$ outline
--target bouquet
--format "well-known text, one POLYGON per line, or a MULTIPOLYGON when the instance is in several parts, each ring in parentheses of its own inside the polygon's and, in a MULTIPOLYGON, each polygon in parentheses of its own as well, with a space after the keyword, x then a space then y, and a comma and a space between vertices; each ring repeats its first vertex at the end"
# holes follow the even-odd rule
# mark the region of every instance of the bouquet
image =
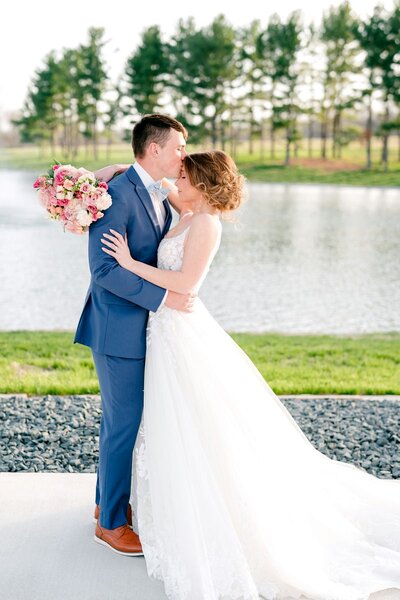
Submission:
POLYGON ((83 168, 76 168, 70 165, 64 165, 57 163, 49 168, 47 174, 41 175, 34 182, 33 187, 38 190, 39 201, 49 214, 51 219, 59 220, 63 223, 64 231, 80 234, 85 233, 91 224, 104 216, 104 212, 112 203, 111 197, 107 192, 108 188, 107 183, 97 180, 93 173, 83 168))

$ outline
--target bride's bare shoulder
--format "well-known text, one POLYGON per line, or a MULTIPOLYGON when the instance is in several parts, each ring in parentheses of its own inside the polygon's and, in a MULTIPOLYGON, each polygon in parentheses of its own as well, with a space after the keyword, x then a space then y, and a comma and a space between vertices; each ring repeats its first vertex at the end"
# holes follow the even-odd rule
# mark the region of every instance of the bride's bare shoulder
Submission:
POLYGON ((197 213, 192 216, 191 221, 191 226, 203 229, 216 230, 220 231, 221 225, 218 215, 213 215, 209 213, 197 213))
POLYGON ((218 216, 205 213, 198 213, 193 215, 191 221, 187 239, 187 243, 196 245, 200 243, 201 246, 205 248, 214 246, 216 242, 220 239, 221 233, 221 226, 218 216))

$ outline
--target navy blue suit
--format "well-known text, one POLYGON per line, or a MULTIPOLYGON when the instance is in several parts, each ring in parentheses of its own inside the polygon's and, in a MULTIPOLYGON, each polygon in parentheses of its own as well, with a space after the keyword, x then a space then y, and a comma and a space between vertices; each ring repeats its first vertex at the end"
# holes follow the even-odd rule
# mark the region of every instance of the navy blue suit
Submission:
POLYGON ((144 360, 146 347, 146 329, 149 310, 156 311, 165 295, 165 290, 144 280, 120 266, 114 258, 102 251, 101 236, 111 228, 127 236, 132 256, 139 261, 155 266, 157 262, 157 249, 160 241, 169 228, 172 217, 168 202, 164 201, 166 216, 164 227, 161 231, 150 196, 134 168, 130 168, 109 183, 109 192, 112 198, 112 205, 104 213, 104 217, 89 227, 89 260, 91 279, 82 314, 79 321, 74 341, 91 347, 99 381, 102 403, 102 416, 100 430, 99 465, 97 473, 96 503, 101 505, 100 523, 104 528, 112 529, 126 523, 126 513, 130 495, 132 460, 132 454, 143 409, 144 360))

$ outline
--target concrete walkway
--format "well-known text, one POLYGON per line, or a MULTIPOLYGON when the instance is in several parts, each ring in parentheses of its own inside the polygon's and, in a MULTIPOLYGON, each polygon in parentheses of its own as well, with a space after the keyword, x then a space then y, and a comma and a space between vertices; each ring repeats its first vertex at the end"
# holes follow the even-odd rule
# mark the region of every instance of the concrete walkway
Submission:
MULTIPOLYGON (((143 557, 122 557, 93 542, 94 525, 92 519, 95 474, 33 473, 0 473, 0 600, 166 600, 162 583, 149 578, 143 557)), ((371 600, 400 600, 400 591, 391 590, 370 596, 371 600)))
POLYGON ((94 525, 92 518, 94 504, 95 474, 33 473, 0 473, 0 600, 166 600, 163 584, 148 577, 144 557, 126 557, 118 555, 93 541, 94 525))

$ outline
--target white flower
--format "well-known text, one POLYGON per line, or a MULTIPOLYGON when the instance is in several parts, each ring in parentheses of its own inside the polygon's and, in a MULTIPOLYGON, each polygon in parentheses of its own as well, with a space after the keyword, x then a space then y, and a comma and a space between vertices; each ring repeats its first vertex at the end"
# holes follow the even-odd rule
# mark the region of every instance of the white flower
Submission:
MULTIPOLYGON (((74 185, 72 181, 73 180, 67 179, 64 181, 64 185, 63 187, 68 190, 70 190, 72 189, 74 185)), ((60 187, 62 186, 58 186, 56 187, 60 187)))
POLYGON ((93 173, 81 167, 78 171, 77 171, 80 175, 77 181, 77 183, 89 182, 90 183, 95 183, 96 179, 93 173))
POLYGON ((100 210, 104 210, 111 206, 112 202, 111 196, 107 193, 103 193, 97 200, 96 203, 96 207, 100 210))
POLYGON ((76 219, 79 224, 84 227, 89 226, 92 222, 92 216, 88 214, 88 212, 87 211, 82 209, 83 210, 79 210, 76 216, 76 219))

